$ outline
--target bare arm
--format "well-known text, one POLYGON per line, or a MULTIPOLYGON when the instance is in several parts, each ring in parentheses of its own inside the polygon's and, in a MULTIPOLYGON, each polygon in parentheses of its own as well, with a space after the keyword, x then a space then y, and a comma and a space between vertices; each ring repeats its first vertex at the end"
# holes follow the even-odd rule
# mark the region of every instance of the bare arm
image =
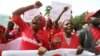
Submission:
POLYGON ((13 12, 13 16, 16 15, 20 15, 24 13, 24 12, 34 8, 39 8, 43 5, 42 4, 40 1, 36 1, 35 4, 30 5, 25 7, 20 8, 13 12))
POLYGON ((62 16, 62 14, 68 10, 68 7, 65 7, 63 11, 61 13, 57 18, 54 23, 54 26, 57 27, 59 26, 58 21, 59 21, 61 16, 62 16))
POLYGON ((25 7, 20 8, 13 12, 13 15, 20 15, 24 13, 24 12, 34 8, 34 5, 30 5, 25 7))

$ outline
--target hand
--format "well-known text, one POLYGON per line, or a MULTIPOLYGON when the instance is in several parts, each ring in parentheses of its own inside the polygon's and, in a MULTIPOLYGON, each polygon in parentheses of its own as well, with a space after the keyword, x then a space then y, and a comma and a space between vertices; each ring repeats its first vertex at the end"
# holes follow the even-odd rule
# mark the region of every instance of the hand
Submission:
POLYGON ((55 38, 53 41, 53 43, 61 43, 61 39, 59 38, 55 38))
POLYGON ((82 49, 82 46, 80 45, 76 48, 78 49, 82 49))
POLYGON ((100 45, 100 40, 96 40, 98 41, 95 41, 95 45, 98 46, 100 45))
POLYGON ((81 49, 77 49, 76 54, 79 55, 85 50, 82 48, 81 49))
POLYGON ((64 7, 63 13, 64 12, 66 11, 70 8, 68 7, 64 7))
POLYGON ((36 1, 34 5, 36 9, 37 8, 39 8, 43 5, 42 4, 40 1, 36 1))
POLYGON ((41 46, 38 50, 38 54, 42 56, 47 50, 46 48, 41 46))

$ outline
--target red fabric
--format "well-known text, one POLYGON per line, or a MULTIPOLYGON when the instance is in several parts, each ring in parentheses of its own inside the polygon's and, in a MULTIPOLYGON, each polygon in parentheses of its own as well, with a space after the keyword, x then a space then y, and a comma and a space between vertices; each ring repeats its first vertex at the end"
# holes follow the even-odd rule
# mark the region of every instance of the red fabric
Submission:
POLYGON ((94 13, 92 12, 88 14, 87 14, 85 18, 85 22, 89 22, 88 21, 93 14, 94 16, 94 13))
POLYGON ((100 14, 100 10, 99 10, 95 12, 92 12, 86 15, 85 19, 86 23, 90 18, 91 17, 97 14, 100 14))
MULTIPOLYGON (((13 21, 18 25, 22 32, 22 36, 23 36, 21 43, 21 48, 19 49, 24 50, 32 50, 40 48, 39 47, 37 44, 37 43, 34 37, 33 38, 34 31, 23 21, 22 20, 20 16, 14 16, 13 18, 12 16, 12 21, 13 21), (35 40, 35 44, 33 43, 35 40)), ((45 43, 46 37, 45 39, 46 35, 46 33, 45 35, 43 30, 40 30, 37 35, 39 36, 40 41, 43 45, 43 46, 47 47, 48 46, 46 42, 45 43)))
POLYGON ((96 47, 96 49, 100 51, 100 47, 96 47))
POLYGON ((51 32, 51 28, 47 28, 49 29, 44 29, 44 31, 46 34, 50 34, 51 32))
POLYGON ((46 22, 45 17, 42 16, 42 24, 41 28, 43 29, 44 25, 45 27, 46 22))
POLYGON ((63 55, 57 54, 52 55, 55 56, 61 56, 63 55))
POLYGON ((71 41, 69 45, 68 46, 68 42, 67 44, 65 37, 66 38, 63 32, 59 32, 61 33, 56 34, 52 40, 56 39, 57 38, 61 39, 61 43, 58 43, 54 44, 54 49, 65 48, 77 48, 79 45, 79 39, 74 33, 71 37, 71 41))
POLYGON ((2 32, 4 33, 6 29, 4 26, 0 25, 0 30, 4 31, 2 32))
POLYGON ((21 37, 21 32, 18 32, 18 29, 14 29, 10 32, 13 34, 14 39, 20 37, 21 37))
MULTIPOLYGON (((92 27, 91 30, 92 33, 95 41, 99 41, 98 40, 100 41, 100 29, 99 29, 92 27)), ((100 50, 100 46, 98 46, 97 49, 100 50)))
POLYGON ((96 40, 100 39, 100 29, 99 29, 92 27, 91 29, 92 35, 93 33, 94 40, 96 40))
POLYGON ((0 56, 2 56, 2 50, 0 50, 0 56))
POLYGON ((51 29, 53 28, 48 28, 47 30, 46 28, 44 32, 47 34, 48 38, 48 40, 50 40, 52 35, 54 35, 62 31, 60 30, 62 29, 57 28, 51 29))
POLYGON ((54 33, 55 34, 61 32, 63 30, 60 28, 55 28, 53 29, 54 33))
MULTIPOLYGON (((30 42, 26 41, 22 40, 21 49, 24 50, 29 50, 38 49, 39 47, 39 46, 30 42)), ((48 44, 46 34, 42 32, 44 31, 42 30, 40 30, 37 35, 38 35, 38 36, 40 40, 40 41, 44 47, 48 48, 48 44)), ((32 39, 30 41, 33 39, 34 39, 34 37, 32 37, 28 39, 32 39)), ((26 34, 25 33, 21 34, 25 36, 26 34)), ((29 34, 32 35, 34 34, 29 34)), ((31 31, 30 30, 30 32, 31 32, 31 31)), ((28 37, 28 36, 27 35, 27 37, 28 37)), ((33 40, 33 41, 34 41, 35 40, 33 40)))
POLYGON ((11 20, 12 21, 16 23, 19 27, 21 31, 27 30, 27 27, 29 30, 29 26, 22 20, 20 16, 13 16, 11 20))

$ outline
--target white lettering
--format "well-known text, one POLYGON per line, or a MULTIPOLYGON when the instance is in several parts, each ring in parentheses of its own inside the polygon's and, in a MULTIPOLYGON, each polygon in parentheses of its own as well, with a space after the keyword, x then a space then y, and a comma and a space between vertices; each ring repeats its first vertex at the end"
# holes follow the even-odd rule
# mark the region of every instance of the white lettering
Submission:
POLYGON ((26 37, 22 37, 22 40, 27 41, 29 42, 37 45, 39 46, 43 45, 40 43, 36 43, 38 42, 34 39, 33 39, 26 37))

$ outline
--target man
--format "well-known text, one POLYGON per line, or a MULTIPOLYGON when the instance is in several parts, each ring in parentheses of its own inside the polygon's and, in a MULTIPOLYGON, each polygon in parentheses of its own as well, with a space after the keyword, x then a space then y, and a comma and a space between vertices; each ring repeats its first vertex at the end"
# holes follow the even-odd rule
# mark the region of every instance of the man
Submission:
MULTIPOLYGON (((51 22, 53 21, 49 18, 48 17, 44 28, 45 32, 46 34, 47 32, 49 43, 50 45, 51 43, 50 44, 51 40, 51 39, 55 34, 60 32, 61 30, 62 32, 62 28, 61 28, 59 23, 58 23, 60 19, 60 18, 63 14, 65 12, 69 9, 68 7, 64 7, 63 11, 58 15, 57 19, 53 22, 51 22)), ((51 47, 50 46, 50 48, 51 48, 51 47)))
MULTIPOLYGON (((25 7, 20 8, 15 11, 17 14, 24 14, 24 12, 30 10, 30 9, 39 8, 43 5, 42 4, 40 1, 36 1, 35 4, 30 5, 25 7)), ((14 16, 14 13, 13 14, 14 16)))
POLYGON ((85 19, 85 20, 88 24, 88 26, 84 31, 80 33, 80 41, 83 48, 83 49, 87 50, 96 54, 100 54, 100 10, 96 11, 98 12, 93 12, 88 14, 85 19))
POLYGON ((66 48, 76 48, 77 49, 79 45, 80 45, 79 40, 75 33, 73 33, 74 26, 71 20, 66 20, 64 23, 63 27, 63 31, 54 35, 54 38, 52 38, 52 44, 51 44, 53 49, 66 48))
POLYGON ((28 25, 24 22, 20 16, 22 14, 26 11, 34 8, 38 8, 42 6, 42 4, 38 1, 34 4, 36 5, 32 5, 25 7, 23 7, 13 12, 13 15, 11 20, 17 24, 22 32, 22 38, 21 45, 20 49, 23 50, 35 50, 39 49, 39 54, 43 54, 47 49, 48 47, 46 46, 48 46, 46 42, 46 33, 45 35, 42 29, 41 30, 42 24, 42 17, 39 15, 35 17, 34 18, 30 23, 30 25, 28 25))
POLYGON ((5 32, 5 36, 7 40, 7 42, 8 42, 12 40, 13 40, 14 37, 11 37, 14 35, 10 33, 12 32, 10 31, 14 30, 14 23, 10 21, 9 20, 6 31, 5 32))

